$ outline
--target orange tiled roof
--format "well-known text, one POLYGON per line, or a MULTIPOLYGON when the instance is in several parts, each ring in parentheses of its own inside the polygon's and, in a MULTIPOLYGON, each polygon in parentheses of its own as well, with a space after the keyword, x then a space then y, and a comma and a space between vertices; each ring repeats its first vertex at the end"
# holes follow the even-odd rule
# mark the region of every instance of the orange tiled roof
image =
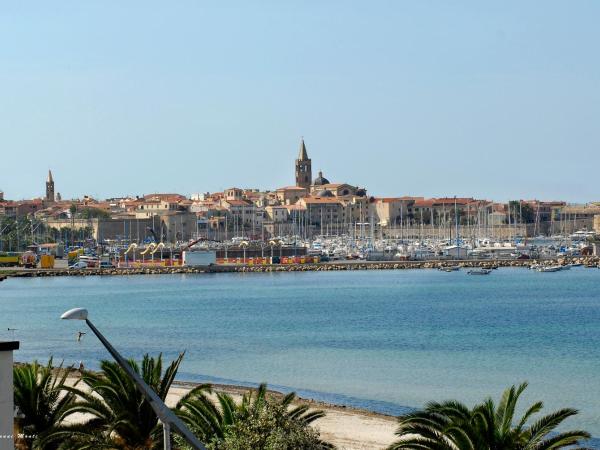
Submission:
POLYGON ((278 187, 277 191, 288 190, 305 190, 307 189, 302 187, 296 186, 287 186, 279 188, 278 187))
POLYGON ((342 203, 340 200, 334 197, 307 197, 303 199, 303 200, 305 204, 332 204, 336 203, 341 205, 342 203))

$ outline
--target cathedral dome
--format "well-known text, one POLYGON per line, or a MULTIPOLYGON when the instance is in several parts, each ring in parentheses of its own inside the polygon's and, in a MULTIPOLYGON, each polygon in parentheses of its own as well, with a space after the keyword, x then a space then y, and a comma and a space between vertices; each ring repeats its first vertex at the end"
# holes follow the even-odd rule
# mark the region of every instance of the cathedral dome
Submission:
POLYGON ((316 197, 334 197, 334 195, 331 191, 327 190, 322 190, 316 193, 316 197))
POLYGON ((329 184, 329 180, 326 179, 323 175, 321 171, 319 171, 318 176, 314 181, 313 185, 317 186, 321 186, 327 184, 329 184))

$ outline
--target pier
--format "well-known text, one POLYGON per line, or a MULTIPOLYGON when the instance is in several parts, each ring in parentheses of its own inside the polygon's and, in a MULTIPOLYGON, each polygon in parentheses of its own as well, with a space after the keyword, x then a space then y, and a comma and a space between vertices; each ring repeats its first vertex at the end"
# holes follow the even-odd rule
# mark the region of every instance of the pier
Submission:
POLYGON ((405 261, 363 261, 329 262, 309 264, 280 264, 258 265, 231 264, 200 266, 149 267, 111 268, 59 269, 13 269, 0 272, 0 281, 8 277, 44 277, 67 276, 110 276, 176 274, 246 273, 285 272, 369 270, 386 270, 437 269, 452 266, 458 266, 462 268, 489 268, 512 267, 528 268, 532 265, 542 262, 551 265, 582 264, 588 267, 595 268, 600 267, 600 257, 596 256, 557 258, 539 260, 493 260, 487 259, 449 260, 405 261))

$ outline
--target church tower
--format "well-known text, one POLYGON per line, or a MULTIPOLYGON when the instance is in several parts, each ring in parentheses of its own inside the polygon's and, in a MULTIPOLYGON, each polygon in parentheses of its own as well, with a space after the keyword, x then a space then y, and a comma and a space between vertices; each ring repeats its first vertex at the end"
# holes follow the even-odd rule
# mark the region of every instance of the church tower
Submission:
POLYGON ((55 192, 54 183, 51 171, 49 170, 47 179, 46 184, 46 199, 45 197, 46 202, 51 203, 55 202, 55 192))
POLYGON ((308 157, 305 145, 303 138, 302 138, 300 146, 299 154, 298 158, 295 163, 295 172, 296 186, 305 188, 309 189, 312 182, 312 176, 311 161, 308 157))

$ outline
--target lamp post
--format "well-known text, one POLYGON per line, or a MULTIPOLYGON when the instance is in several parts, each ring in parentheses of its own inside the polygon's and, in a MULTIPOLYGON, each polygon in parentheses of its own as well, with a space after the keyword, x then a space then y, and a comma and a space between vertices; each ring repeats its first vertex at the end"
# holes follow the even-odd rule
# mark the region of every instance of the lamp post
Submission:
POLYGON ((243 263, 246 264, 246 248, 247 248, 249 244, 248 241, 244 241, 240 243, 240 245, 243 249, 243 263))
POLYGON ((97 329, 88 318, 88 311, 83 308, 74 308, 62 314, 60 319, 73 320, 84 320, 88 326, 98 338, 104 346, 117 362, 134 382, 139 390, 144 396, 156 414, 163 426, 164 446, 165 450, 171 450, 170 429, 172 426, 195 450, 206 450, 206 449, 175 414, 169 409, 152 388, 147 385, 139 374, 133 370, 129 364, 97 329))

